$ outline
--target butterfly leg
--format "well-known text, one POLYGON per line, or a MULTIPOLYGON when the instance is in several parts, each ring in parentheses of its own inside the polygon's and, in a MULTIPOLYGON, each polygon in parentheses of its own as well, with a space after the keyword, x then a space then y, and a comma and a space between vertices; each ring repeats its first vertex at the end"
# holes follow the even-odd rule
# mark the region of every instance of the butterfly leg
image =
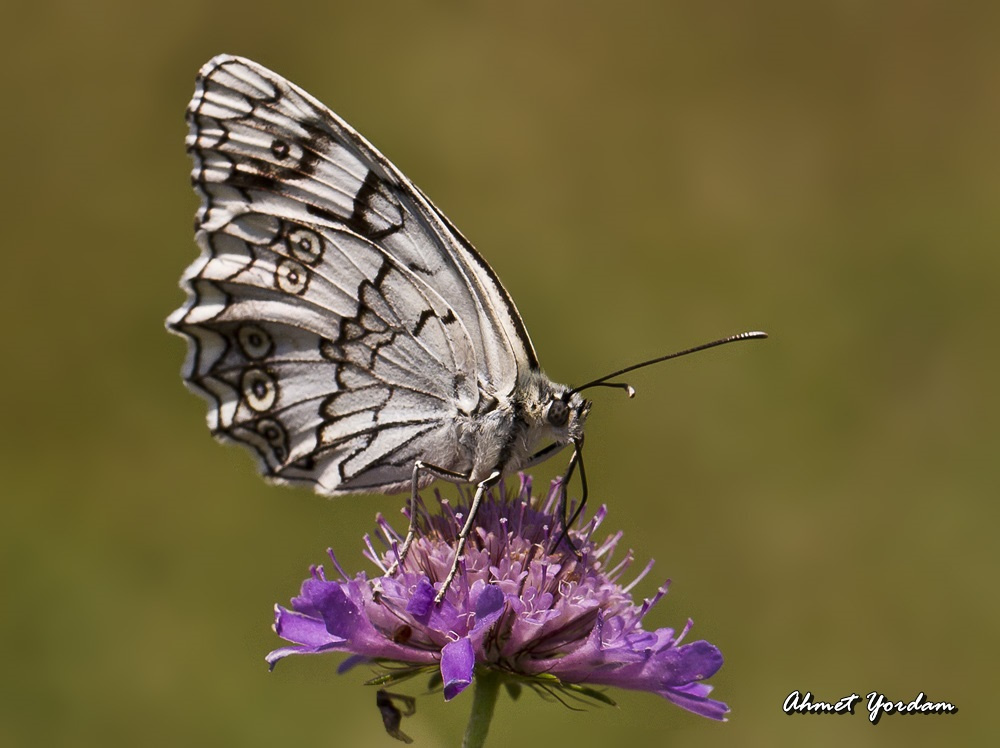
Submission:
POLYGON ((555 550, 565 537, 570 546, 577 556, 581 555, 568 534, 568 530, 576 521, 582 512, 586 504, 588 496, 588 486, 582 454, 582 440, 574 443, 574 451, 561 486, 560 505, 560 514, 562 521, 562 531, 552 547, 555 550), (568 505, 567 490, 574 471, 578 464, 579 467, 582 487, 582 496, 580 501, 573 511, 572 516, 567 517, 568 505))
POLYGON ((467 539, 470 532, 483 496, 488 489, 494 486, 499 482, 501 475, 500 470, 494 470, 488 477, 478 484, 468 515, 460 531, 456 544, 455 553, 451 567, 442 587, 435 596, 435 602, 440 603, 457 573, 467 539))
MULTIPOLYGON (((579 555, 578 550, 566 533, 577 519, 585 507, 588 495, 588 486, 582 456, 583 439, 573 442, 574 451, 561 484, 560 495, 559 513, 562 521, 562 531, 551 547, 554 550, 566 538, 572 550, 579 555), (572 517, 567 518, 568 503, 567 498, 567 489, 577 465, 579 465, 582 485, 582 497, 580 502, 574 510, 572 517)), ((543 461, 567 445, 554 442, 533 455, 526 466, 531 466, 543 461)))
POLYGON ((468 482, 468 476, 417 460, 414 464, 412 473, 411 494, 409 506, 409 525, 403 544, 398 550, 396 559, 386 572, 384 576, 390 576, 395 573, 405 559, 416 534, 417 504, 419 499, 418 492, 421 473, 428 472, 436 477, 455 482, 468 482))

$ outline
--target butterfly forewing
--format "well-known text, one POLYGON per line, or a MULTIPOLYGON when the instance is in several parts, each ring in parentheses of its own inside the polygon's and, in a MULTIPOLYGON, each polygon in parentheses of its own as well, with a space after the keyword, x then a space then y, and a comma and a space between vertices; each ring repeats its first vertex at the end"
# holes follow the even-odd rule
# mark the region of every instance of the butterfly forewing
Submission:
POLYGON ((416 459, 459 471, 468 470, 471 457, 463 454, 455 433, 456 418, 473 415, 499 400, 508 400, 526 376, 538 370, 536 357, 515 307, 487 264, 419 190, 355 131, 311 96, 271 71, 241 58, 219 55, 202 68, 188 112, 188 148, 194 161, 192 180, 202 200, 196 219, 196 236, 203 253, 182 278, 189 300, 168 319, 168 326, 190 339, 184 377, 191 388, 210 402, 209 424, 215 434, 254 449, 266 474, 278 481, 310 481, 321 493, 400 490, 408 485, 416 459))
MULTIPOLYGON (((388 160, 340 118, 308 94, 272 72, 244 59, 221 56, 206 64, 189 111, 191 126, 189 142, 197 159, 200 144, 207 147, 206 183, 231 188, 216 192, 222 198, 203 210, 245 210, 249 194, 253 210, 318 225, 346 228, 374 242, 449 300, 468 330, 479 359, 480 374, 498 393, 508 393, 516 385, 518 365, 538 366, 518 312, 491 269, 442 214, 388 160), (236 193, 232 205, 226 200, 229 192, 236 193)), ((203 228, 211 231, 215 222, 206 215, 203 228)))

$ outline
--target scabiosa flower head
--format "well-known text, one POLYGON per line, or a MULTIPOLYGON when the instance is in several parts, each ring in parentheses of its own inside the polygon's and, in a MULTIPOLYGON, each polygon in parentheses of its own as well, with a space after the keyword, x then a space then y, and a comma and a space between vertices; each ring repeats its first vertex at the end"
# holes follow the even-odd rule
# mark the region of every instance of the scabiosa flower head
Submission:
MULTIPOLYGON (((611 559, 623 533, 618 532, 598 543, 593 537, 606 516, 605 508, 563 536, 557 510, 560 485, 555 480, 545 500, 532 500, 530 478, 521 475, 519 490, 506 498, 502 489, 484 497, 459 570, 440 605, 433 599, 450 567, 461 517, 468 508, 468 495, 454 509, 438 496, 441 511, 434 513, 420 505, 417 536, 401 566, 390 576, 348 575, 329 552, 339 579, 329 579, 323 568, 315 566, 289 609, 276 605, 275 632, 294 644, 269 653, 270 665, 289 655, 337 651, 351 654, 340 670, 367 660, 396 674, 439 673, 445 699, 451 700, 485 672, 546 691, 595 696, 594 687, 612 686, 653 692, 694 713, 721 721, 729 707, 708 697, 711 687, 703 682, 723 665, 720 650, 706 641, 681 643, 691 626, 690 619, 679 634, 667 627, 648 632, 641 627, 645 615, 668 591, 664 584, 652 598, 635 605, 629 592, 650 569, 652 562, 626 586, 619 582, 632 561, 631 551, 616 563, 611 559)), ((400 536, 380 516, 377 523, 389 550, 378 554, 368 539, 366 556, 384 572, 395 562, 400 536)))

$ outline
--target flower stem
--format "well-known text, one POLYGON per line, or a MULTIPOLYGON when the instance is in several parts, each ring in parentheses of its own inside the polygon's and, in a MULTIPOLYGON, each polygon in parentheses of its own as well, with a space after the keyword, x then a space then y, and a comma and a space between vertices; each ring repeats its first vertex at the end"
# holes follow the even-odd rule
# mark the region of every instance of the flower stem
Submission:
POLYGON ((475 674, 473 688, 473 702, 470 717, 462 744, 463 748, 480 748, 484 746, 493 715, 501 681, 500 673, 488 668, 478 668, 475 674))

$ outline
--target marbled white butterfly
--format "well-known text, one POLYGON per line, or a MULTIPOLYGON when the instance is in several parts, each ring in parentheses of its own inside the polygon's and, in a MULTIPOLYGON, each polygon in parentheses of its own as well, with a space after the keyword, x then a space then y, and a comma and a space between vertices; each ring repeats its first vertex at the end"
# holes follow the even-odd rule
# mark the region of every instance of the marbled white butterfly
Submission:
MULTIPOLYGON (((193 184, 202 201, 194 223, 201 254, 181 278, 188 301, 168 318, 167 327, 190 341, 183 375, 187 386, 209 402, 208 423, 215 436, 250 447, 267 477, 280 483, 305 482, 322 494, 411 491, 412 502, 419 488, 438 478, 477 485, 456 552, 453 575, 481 496, 504 475, 543 460, 570 443, 575 447, 566 478, 580 461, 585 421, 591 404, 575 389, 554 383, 543 374, 523 323, 511 299, 488 264, 431 201, 363 137, 315 98, 270 70, 246 59, 220 54, 202 68, 187 113, 193 184)), ((585 385, 621 386, 606 381, 625 370, 585 385)), ((413 536, 412 525, 398 556, 404 555, 413 536)), ((710 344, 759 335, 752 332, 710 344)))

